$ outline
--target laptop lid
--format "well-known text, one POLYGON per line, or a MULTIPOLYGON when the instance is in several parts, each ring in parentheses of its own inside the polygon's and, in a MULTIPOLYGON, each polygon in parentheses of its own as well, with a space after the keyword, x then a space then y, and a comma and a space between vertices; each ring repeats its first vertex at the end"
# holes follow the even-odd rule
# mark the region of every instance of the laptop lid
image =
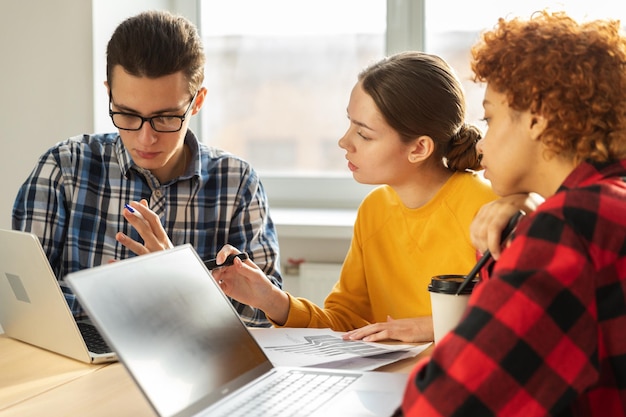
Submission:
MULTIPOLYGON (((66 280, 94 322, 100 329, 157 413, 162 416, 191 416, 219 402, 227 401, 230 394, 251 383, 267 373, 277 371, 237 314, 230 301, 223 293, 193 248, 187 244, 165 251, 158 252, 70 274, 66 280)), ((385 401, 393 400, 387 407, 393 409, 399 405, 407 375, 366 372, 365 374, 385 376, 374 385, 393 393, 393 397, 385 396, 385 401)), ((314 372, 323 370, 306 368, 314 372)))
POLYGON ((7 336, 87 363, 114 361, 116 357, 114 353, 100 354, 90 353, 80 332, 37 236, 27 232, 0 229, 0 323, 7 336))

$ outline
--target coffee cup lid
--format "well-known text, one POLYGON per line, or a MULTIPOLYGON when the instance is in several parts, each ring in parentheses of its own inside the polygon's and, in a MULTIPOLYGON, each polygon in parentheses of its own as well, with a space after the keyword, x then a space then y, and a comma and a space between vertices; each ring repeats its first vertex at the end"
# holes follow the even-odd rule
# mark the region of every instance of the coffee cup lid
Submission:
MULTIPOLYGON (((463 281, 464 281, 465 277, 464 275, 439 275, 431 278, 431 282, 428 287, 428 290, 431 292, 449 294, 455 294, 463 281)), ((461 293, 462 294, 469 294, 472 292, 473 288, 478 281, 475 279, 468 283, 461 293)))

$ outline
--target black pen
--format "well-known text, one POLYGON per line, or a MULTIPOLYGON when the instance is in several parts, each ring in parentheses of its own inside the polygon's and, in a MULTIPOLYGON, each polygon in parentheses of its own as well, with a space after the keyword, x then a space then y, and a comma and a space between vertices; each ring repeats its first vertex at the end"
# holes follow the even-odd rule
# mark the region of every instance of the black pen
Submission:
POLYGON ((221 267, 233 265, 234 259, 237 258, 241 259, 243 261, 249 258, 247 253, 241 253, 237 254, 230 254, 222 264, 217 264, 216 258, 204 261, 205 266, 210 270, 216 269, 221 267))
MULTIPOLYGON (((491 257, 490 249, 487 249, 477 263, 467 275, 457 290, 456 295, 460 294, 470 281, 472 281, 481 269, 491 257)), ((503 231, 501 235, 501 245, 503 245, 509 237, 516 227, 519 220, 525 213, 520 210, 513 216, 512 216, 507 225, 503 231)))

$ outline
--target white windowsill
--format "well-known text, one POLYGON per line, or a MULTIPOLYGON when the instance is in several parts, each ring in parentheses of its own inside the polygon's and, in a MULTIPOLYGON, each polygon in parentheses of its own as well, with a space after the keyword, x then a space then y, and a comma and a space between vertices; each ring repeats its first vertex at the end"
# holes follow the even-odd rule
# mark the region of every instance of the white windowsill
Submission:
POLYGON ((353 226, 356 218, 356 210, 346 209, 314 209, 292 208, 278 208, 272 207, 270 212, 278 233, 279 238, 310 238, 351 239, 353 230, 353 226))

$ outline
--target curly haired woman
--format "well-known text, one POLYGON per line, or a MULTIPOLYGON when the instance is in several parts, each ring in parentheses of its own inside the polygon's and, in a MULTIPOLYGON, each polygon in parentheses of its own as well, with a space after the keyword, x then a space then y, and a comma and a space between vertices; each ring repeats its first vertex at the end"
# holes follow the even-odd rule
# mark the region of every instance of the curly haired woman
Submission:
POLYGON ((406 416, 626 416, 626 188, 626 40, 617 21, 601 20, 579 23, 562 13, 538 12, 528 20, 503 19, 474 46, 472 67, 477 81, 485 82, 484 115, 489 127, 485 136, 477 145, 486 175, 499 195, 534 192, 546 199, 536 210, 521 221, 512 243, 486 271, 471 297, 463 321, 436 346, 431 357, 418 364, 410 376, 402 408, 406 416))

